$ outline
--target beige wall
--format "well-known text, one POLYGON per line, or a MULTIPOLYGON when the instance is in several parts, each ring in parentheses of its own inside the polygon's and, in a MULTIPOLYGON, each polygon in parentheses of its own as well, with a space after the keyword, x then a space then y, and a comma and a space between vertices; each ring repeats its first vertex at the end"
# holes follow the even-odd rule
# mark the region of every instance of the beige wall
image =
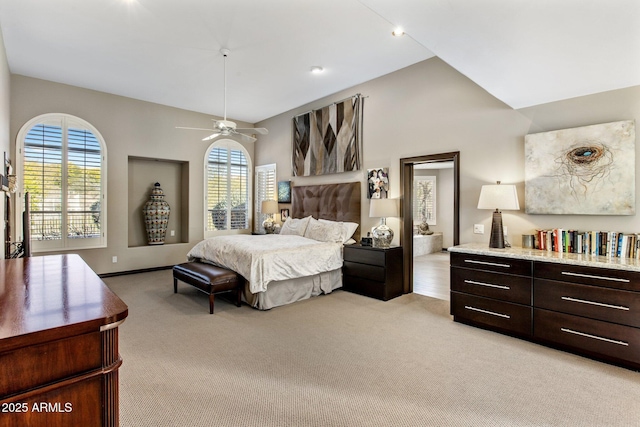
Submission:
MULTIPOLYGON (((314 177, 291 177, 291 119, 294 115, 323 106, 357 93, 367 96, 364 108, 364 143, 363 168, 388 167, 390 174, 390 197, 399 197, 399 158, 455 151, 461 151, 461 169, 461 242, 488 242, 491 214, 476 208, 481 185, 500 181, 518 185, 521 205, 524 206, 524 136, 528 133, 627 119, 637 119, 640 115, 640 87, 597 94, 516 111, 499 101, 438 58, 434 58, 292 110, 256 124, 270 130, 254 144, 245 145, 256 165, 277 163, 277 180, 292 180, 294 185, 364 180, 365 171, 314 177), (485 224, 486 235, 473 235, 474 223, 485 224)), ((94 125, 106 139, 108 153, 108 248, 82 251, 81 255, 100 274, 170 265, 182 261, 187 251, 203 237, 203 177, 204 154, 208 146, 192 133, 174 129, 178 126, 210 127, 210 116, 12 74, 10 105, 11 116, 9 141, 0 120, 0 142, 10 147, 13 159, 17 133, 25 122, 42 113, 59 112, 75 115, 94 125), (189 242, 153 247, 129 245, 128 172, 130 157, 155 158, 188 163, 188 221, 182 230, 189 242), (111 264, 112 256, 118 256, 118 264, 111 264)), ((521 212, 504 212, 504 221, 513 245, 519 245, 521 235, 540 227, 552 227, 628 231, 640 231, 640 222, 635 217, 527 215, 521 212)), ((369 204, 363 184, 362 226, 365 230, 377 224, 379 220, 368 217, 369 204)), ((9 77, 5 67, 0 70, 3 84, 0 89, 8 87, 9 77)), ((399 220, 390 218, 389 225, 399 232, 399 220)), ((5 91, 0 96, 4 103, 10 100, 5 91)))
MULTIPOLYGON (((517 184, 522 208, 524 205, 524 135, 530 133, 640 117, 640 86, 543 105, 517 111, 504 104, 438 58, 433 58, 255 124, 271 131, 256 143, 256 164, 277 163, 278 180, 292 179, 294 185, 364 180, 365 171, 314 177, 291 177, 291 118, 307 110, 319 108, 357 93, 367 96, 364 108, 364 141, 363 168, 390 167, 390 197, 401 197, 399 183, 399 159, 413 156, 460 151, 460 194, 461 198, 460 243, 488 242, 491 222, 491 212, 476 209, 481 185, 498 181, 517 184), (485 235, 472 234, 475 223, 485 225, 485 235)), ((528 215, 520 211, 503 213, 503 218, 513 246, 520 246, 521 236, 541 227, 553 227, 640 232, 640 222, 637 217, 528 215)), ((377 219, 368 218, 369 203, 363 191, 362 222, 364 230, 377 224, 377 219)), ((387 221, 394 230, 399 231, 399 220, 387 221)))
MULTIPOLYGON (((5 176, 4 165, 4 153, 6 152, 8 157, 10 154, 10 74, 1 30, 0 33, 0 154, 2 161, 1 174, 5 176)), ((0 247, 0 257, 4 258, 5 253, 4 236, 5 225, 3 220, 5 213, 5 195, 1 193, 2 197, 2 201, 0 204, 0 217, 2 221, 2 239, 3 243, 0 247)))
MULTIPOLYGON (((99 274, 172 265, 184 261, 188 250, 203 237, 204 199, 204 157, 210 143, 200 141, 206 134, 193 131, 175 129, 175 126, 212 127, 211 116, 56 83, 15 75, 11 77, 11 148, 13 157, 17 135, 24 123, 36 116, 46 113, 66 113, 82 118, 96 127, 106 141, 108 160, 107 180, 108 186, 107 198, 108 202, 107 248, 78 251, 87 263, 99 274), (160 246, 139 246, 142 230, 137 230, 131 245, 129 235, 129 223, 134 217, 129 208, 129 158, 152 158, 187 163, 188 176, 180 179, 189 185, 180 196, 182 200, 188 200, 187 220, 178 212, 173 212, 170 227, 179 230, 178 235, 167 240, 167 244, 160 246), (117 256, 118 263, 112 263, 112 256, 117 256)), ((169 190, 173 182, 162 181, 167 164, 160 163, 157 174, 148 173, 147 184, 135 184, 152 186, 155 181, 167 184, 169 190)), ((254 144, 243 144, 252 157, 254 144)), ((239 122, 240 127, 250 124, 239 122)))

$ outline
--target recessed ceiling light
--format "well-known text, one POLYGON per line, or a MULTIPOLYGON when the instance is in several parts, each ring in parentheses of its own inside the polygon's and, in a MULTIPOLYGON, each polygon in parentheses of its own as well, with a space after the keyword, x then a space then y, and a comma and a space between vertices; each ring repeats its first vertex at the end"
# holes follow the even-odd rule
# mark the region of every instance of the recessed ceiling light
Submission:
POLYGON ((402 28, 396 28, 393 32, 392 30, 392 35, 398 37, 403 36, 405 33, 402 28))
POLYGON ((318 74, 323 72, 323 67, 319 66, 312 66, 310 69, 311 72, 315 74, 318 74))

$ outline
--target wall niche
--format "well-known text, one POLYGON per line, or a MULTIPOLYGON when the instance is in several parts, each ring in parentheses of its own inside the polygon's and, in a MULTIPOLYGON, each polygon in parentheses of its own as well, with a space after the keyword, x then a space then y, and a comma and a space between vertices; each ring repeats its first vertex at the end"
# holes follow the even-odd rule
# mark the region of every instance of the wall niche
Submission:
POLYGON ((129 156, 128 161, 128 247, 137 247, 148 246, 143 211, 143 207, 148 200, 152 189, 155 183, 159 182, 171 209, 165 241, 165 245, 180 243, 188 243, 189 172, 189 162, 151 158, 135 157, 129 156))

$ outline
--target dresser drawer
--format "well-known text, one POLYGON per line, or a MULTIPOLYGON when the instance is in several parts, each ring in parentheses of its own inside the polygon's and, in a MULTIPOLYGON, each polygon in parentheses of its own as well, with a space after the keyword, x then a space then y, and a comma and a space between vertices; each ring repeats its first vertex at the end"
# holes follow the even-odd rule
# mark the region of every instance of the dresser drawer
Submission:
POLYGON ((527 305, 531 305, 531 277, 518 276, 481 271, 475 271, 462 268, 452 267, 450 284, 451 290, 461 292, 527 305))
POLYGON ((487 256, 454 252, 450 253, 450 264, 453 266, 473 269, 511 274, 525 276, 531 276, 532 272, 532 261, 500 257, 487 256))
POLYGON ((372 265, 351 262, 349 261, 344 261, 342 271, 344 275, 348 276, 352 276, 364 278, 371 280, 377 281, 384 282, 386 274, 385 273, 386 269, 383 267, 372 265))
POLYGON ((630 326, 640 327, 640 293, 608 288, 536 279, 534 286, 534 306, 540 308, 612 322, 630 326))
POLYGON ((22 347, 14 350, 0 352, 0 400, 8 396, 25 390, 41 388, 72 377, 80 373, 95 371, 102 368, 102 338, 100 333, 96 331, 85 334, 29 346, 22 347), (76 357, 77 353, 82 353, 83 357, 76 357))
POLYGON ((343 254, 344 261, 348 261, 367 264, 380 266, 385 267, 385 250, 376 250, 369 248, 363 249, 355 247, 351 247, 345 246, 343 254))
POLYGON ((476 325, 480 325, 523 336, 531 336, 532 330, 532 311, 531 307, 491 299, 483 297, 451 292, 451 313, 457 321, 466 320, 476 325))
POLYGON ((587 352, 590 356, 610 358, 627 362, 631 362, 637 366, 640 362, 640 329, 610 323, 562 313, 553 312, 536 308, 534 312, 534 338, 541 340, 554 343, 577 350, 587 352))
POLYGON ((574 265, 556 263, 534 262, 534 277, 552 280, 607 287, 634 291, 640 291, 640 273, 630 271, 589 267, 574 265))

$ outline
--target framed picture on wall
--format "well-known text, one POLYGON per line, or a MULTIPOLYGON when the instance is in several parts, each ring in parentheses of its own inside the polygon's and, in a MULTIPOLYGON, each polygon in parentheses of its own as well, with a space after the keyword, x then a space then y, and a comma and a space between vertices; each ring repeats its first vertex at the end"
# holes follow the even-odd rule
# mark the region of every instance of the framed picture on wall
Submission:
POLYGON ((389 184, 388 172, 388 168, 374 168, 372 169, 367 169, 367 183, 368 187, 367 196, 369 199, 376 198, 388 198, 389 184))
POLYGON ((291 203, 291 181, 280 181, 277 183, 278 197, 278 203, 291 203))

